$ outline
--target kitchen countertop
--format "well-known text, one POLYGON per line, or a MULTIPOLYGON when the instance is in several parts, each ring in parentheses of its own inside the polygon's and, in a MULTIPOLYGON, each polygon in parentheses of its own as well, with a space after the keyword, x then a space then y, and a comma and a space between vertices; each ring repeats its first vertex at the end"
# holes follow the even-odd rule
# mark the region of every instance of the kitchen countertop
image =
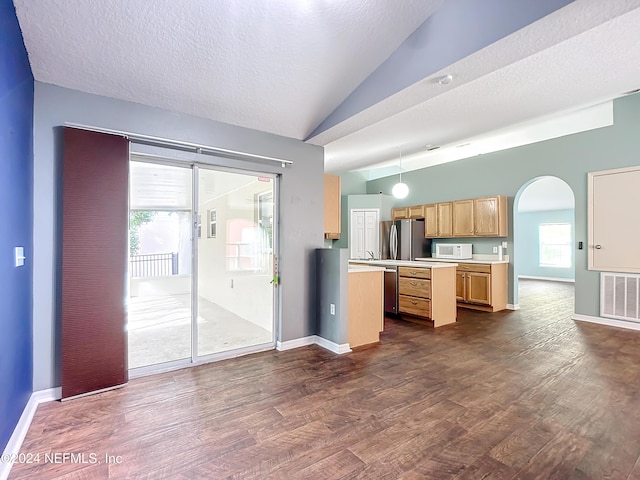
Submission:
POLYGON ((424 261, 389 260, 349 260, 350 268, 352 264, 375 266, 400 266, 424 268, 426 267, 433 268, 444 268, 457 266, 457 263, 449 263, 451 262, 444 263, 430 262, 431 258, 424 261))
POLYGON ((415 259, 421 263, 426 262, 430 262, 457 263, 488 264, 496 264, 509 263, 509 259, 507 255, 503 260, 498 260, 495 258, 481 259, 477 258, 467 259, 458 259, 454 260, 450 259, 426 258, 417 258, 415 259))
POLYGON ((382 266, 371 265, 351 264, 350 262, 349 266, 348 273, 359 273, 377 271, 383 271, 386 269, 382 266))

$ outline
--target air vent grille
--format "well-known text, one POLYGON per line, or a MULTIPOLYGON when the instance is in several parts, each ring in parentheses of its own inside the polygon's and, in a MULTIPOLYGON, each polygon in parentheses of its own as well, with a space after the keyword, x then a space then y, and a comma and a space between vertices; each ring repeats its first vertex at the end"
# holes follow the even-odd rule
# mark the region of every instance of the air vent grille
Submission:
POLYGON ((640 275, 632 274, 623 274, 602 272, 600 288, 601 290, 600 313, 602 317, 626 320, 640 323, 640 275))

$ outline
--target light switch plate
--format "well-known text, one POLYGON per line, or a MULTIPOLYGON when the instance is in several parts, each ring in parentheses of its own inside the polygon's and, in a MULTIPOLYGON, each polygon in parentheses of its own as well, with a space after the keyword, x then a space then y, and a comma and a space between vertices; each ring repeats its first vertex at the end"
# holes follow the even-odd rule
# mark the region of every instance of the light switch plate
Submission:
POLYGON ((24 261, 26 257, 24 255, 24 247, 16 247, 14 248, 15 260, 15 266, 18 267, 23 266, 25 262, 24 261))

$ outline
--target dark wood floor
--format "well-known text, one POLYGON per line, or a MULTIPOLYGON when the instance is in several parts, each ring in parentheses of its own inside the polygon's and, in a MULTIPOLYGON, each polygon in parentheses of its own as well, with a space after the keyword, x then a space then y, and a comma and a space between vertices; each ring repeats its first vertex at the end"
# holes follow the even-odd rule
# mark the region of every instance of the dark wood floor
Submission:
POLYGON ((640 479, 640 333, 571 321, 573 285, 523 280, 519 311, 493 314, 460 310, 458 324, 435 329, 407 322, 388 319, 380 344, 337 357, 315 345, 285 352, 268 352, 133 381, 123 389, 65 403, 54 402, 40 406, 22 448, 23 453, 68 452, 94 454, 101 464, 42 463, 15 465, 10 478, 216 479, 220 478, 347 479, 640 479), (120 463, 105 464, 105 455, 120 456, 120 463))

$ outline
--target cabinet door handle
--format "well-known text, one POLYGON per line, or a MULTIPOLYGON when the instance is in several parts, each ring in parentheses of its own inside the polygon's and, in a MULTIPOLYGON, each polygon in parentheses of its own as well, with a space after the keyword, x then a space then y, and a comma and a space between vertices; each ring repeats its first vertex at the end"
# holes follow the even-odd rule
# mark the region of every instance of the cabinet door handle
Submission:
POLYGON ((409 281, 410 285, 414 286, 418 286, 418 283, 416 282, 410 281, 410 283, 409 281))
POLYGON ((419 303, 417 301, 413 300, 411 300, 411 302, 413 305, 417 305, 419 303))
POLYGON ((598 244, 599 245, 595 245, 595 249, 601 249, 602 247, 602 246, 598 244))
POLYGON ((410 271, 408 272, 412 275, 415 275, 419 272, 415 271, 410 271))

